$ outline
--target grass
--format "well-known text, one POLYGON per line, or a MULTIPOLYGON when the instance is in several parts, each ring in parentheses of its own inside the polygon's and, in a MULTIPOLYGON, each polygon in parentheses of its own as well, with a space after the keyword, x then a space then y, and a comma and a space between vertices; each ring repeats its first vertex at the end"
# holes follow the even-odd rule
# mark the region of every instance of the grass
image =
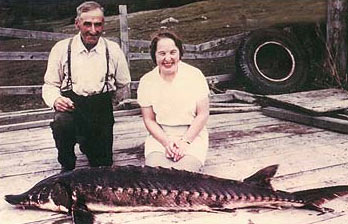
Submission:
MULTIPOLYGON (((327 0, 294 0, 290 1, 272 0, 207 0, 175 8, 171 8, 134 13, 128 16, 129 34, 129 38, 150 40, 150 35, 162 26, 161 21, 169 17, 173 17, 180 22, 165 25, 170 29, 178 33, 185 43, 192 44, 197 44, 246 31, 289 24, 293 24, 325 22, 326 8, 327 0)), ((0 85, 27 85, 42 84, 47 61, 0 61, 0 85)), ((0 39, 0 51, 49 51, 55 42, 51 41, 20 39, 0 39)), ((200 68, 207 76, 226 73, 231 73, 234 69, 234 62, 232 57, 218 60, 208 60, 190 61, 188 62, 200 68)), ((24 109, 30 109, 44 106, 39 97, 28 97, 29 100, 15 100, 16 97, 1 97, 1 110, 6 111, 24 109)), ((133 80, 138 80, 142 75, 154 66, 150 61, 131 61, 131 74, 133 80)), ((119 36, 119 26, 118 15, 106 18, 105 36, 119 36)), ((76 33, 73 24, 58 28, 54 32, 76 33)))

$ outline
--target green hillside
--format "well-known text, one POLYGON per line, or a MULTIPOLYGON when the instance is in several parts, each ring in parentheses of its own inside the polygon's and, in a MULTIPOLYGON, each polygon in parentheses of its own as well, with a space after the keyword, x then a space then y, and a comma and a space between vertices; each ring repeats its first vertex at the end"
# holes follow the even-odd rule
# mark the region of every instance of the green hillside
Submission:
MULTIPOLYGON (((178 23, 174 23, 164 24, 170 29, 176 31, 186 44, 196 44, 247 31, 266 27, 283 26, 287 24, 313 24, 317 22, 325 22, 326 8, 327 1, 323 0, 294 0, 290 1, 270 0, 205 0, 177 7, 131 13, 128 16, 129 34, 129 38, 134 39, 142 39, 149 40, 151 33, 164 25, 160 23, 163 19, 172 17, 178 20, 178 23)), ((0 85, 27 85, 42 84, 46 65, 46 61, 0 61, 0 85)), ((55 42, 48 41, 21 39, 0 39, 0 51, 49 51, 55 42)), ((227 58, 216 60, 205 60, 191 61, 189 62, 201 68, 206 75, 213 75, 227 73, 231 73, 234 69, 234 63, 233 58, 227 58)), ((148 71, 154 65, 149 61, 131 61, 131 74, 133 80, 138 80, 141 75, 148 71)), ((119 25, 118 16, 107 16, 106 23, 105 36, 119 36, 119 25)), ((74 25, 59 26, 55 25, 51 29, 56 32, 75 33, 74 25)), ((28 101, 17 102, 17 106, 21 109, 26 108, 33 100, 28 101)), ((60 20, 50 21, 50 24, 57 24, 67 22, 67 18, 60 20)), ((36 105, 43 106, 39 98, 34 100, 36 105)), ((307 35, 306 30, 301 28, 299 35, 307 35)), ((16 98, 12 96, 11 101, 16 98)))

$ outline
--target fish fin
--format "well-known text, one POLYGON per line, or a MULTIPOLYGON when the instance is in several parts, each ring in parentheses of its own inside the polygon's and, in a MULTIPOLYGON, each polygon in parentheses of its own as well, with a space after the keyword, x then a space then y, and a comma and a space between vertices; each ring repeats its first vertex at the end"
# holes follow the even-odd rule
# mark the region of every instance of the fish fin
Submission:
POLYGON ((231 208, 215 208, 213 209, 212 210, 212 211, 216 212, 220 212, 231 213, 238 211, 237 210, 236 208, 229 209, 231 208))
POLYGON ((267 167, 266 167, 258 171, 254 174, 247 178, 242 182, 255 185, 265 188, 274 190, 273 189, 273 187, 271 185, 270 181, 277 171, 278 167, 278 165, 272 165, 267 167))
POLYGON ((72 221, 73 224, 93 224, 95 220, 94 216, 88 209, 86 205, 82 204, 78 204, 76 205, 74 204, 71 209, 72 221))
POLYGON ((318 211, 324 213, 333 211, 332 209, 321 207, 322 204, 326 202, 334 199, 348 194, 348 185, 342 185, 340 186, 326 187, 322 188, 299 191, 292 193, 296 198, 298 200, 303 200, 305 204, 304 204, 303 208, 318 211))
POLYGON ((306 204, 303 206, 298 208, 310 210, 312 210, 320 212, 320 214, 324 214, 330 212, 334 212, 334 209, 323 207, 318 206, 314 204, 306 204))

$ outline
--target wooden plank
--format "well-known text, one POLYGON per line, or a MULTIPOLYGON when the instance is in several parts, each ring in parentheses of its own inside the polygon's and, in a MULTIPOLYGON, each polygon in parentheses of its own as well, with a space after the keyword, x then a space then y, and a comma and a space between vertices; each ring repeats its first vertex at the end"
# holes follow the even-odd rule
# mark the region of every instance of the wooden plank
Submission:
POLYGON ((30 111, 25 113, 5 114, 0 114, 0 125, 4 125, 16 123, 20 123, 32 121, 43 120, 52 119, 53 117, 53 113, 54 113, 53 109, 46 109, 44 110, 34 111, 30 111))
POLYGON ((209 49, 223 45, 230 44, 237 44, 250 32, 246 32, 238 34, 235 35, 223 38, 215 39, 217 40, 210 41, 203 43, 197 45, 196 47, 197 51, 202 51, 209 50, 209 49))
POLYGON ((229 102, 234 100, 234 96, 232 94, 228 94, 226 93, 224 94, 214 94, 210 96, 210 102, 216 103, 221 102, 229 102))
MULTIPOLYGON (((54 111, 50 111, 48 112, 43 112, 39 114, 35 113, 36 114, 29 114, 22 116, 24 115, 16 116, 11 116, 11 120, 20 122, 22 123, 12 123, 8 117, 5 120, 7 121, 4 123, 11 123, 9 124, 0 125, 0 133, 3 132, 18 130, 32 128, 47 126, 52 122, 53 116, 54 111), (51 119, 46 119, 49 118, 51 119), (41 120, 44 119, 46 120, 41 120)), ((114 113, 113 111, 114 117, 127 116, 140 115, 141 113, 140 107, 135 109, 126 110, 114 111, 114 113)))
POLYGON ((262 109, 262 113, 268 116, 286 120, 295 122, 316 127, 347 134, 348 132, 348 121, 346 120, 339 119, 325 116, 311 116, 303 113, 295 112, 279 108, 269 107, 267 107, 262 109))
POLYGON ((52 119, 49 119, 47 120, 33 121, 21 123, 16 124, 0 125, 0 133, 3 132, 13 131, 18 130, 32 128, 47 126, 48 126, 52 119))
MULTIPOLYGON (((51 32, 36 31, 20 29, 8 28, 4 28, 0 27, 0 36, 7 37, 21 38, 28 39, 38 39, 59 41, 60 40, 72 37, 74 34, 57 33, 51 32)), ((235 35, 222 38, 202 43, 197 45, 189 44, 183 44, 184 50, 188 52, 198 52, 208 50, 212 48, 226 44, 235 44, 239 42, 247 33, 241 33, 235 35)), ((129 45, 133 47, 140 48, 149 48, 151 42, 147 40, 137 40, 129 39, 129 45)), ((107 38, 116 42, 120 44, 120 39, 116 37, 107 37, 107 38)))
MULTIPOLYGON (((21 38, 26 39, 35 39, 48 40, 57 41, 73 37, 75 34, 58 33, 52 32, 37 31, 21 29, 10 28, 6 28, 0 27, 0 36, 5 37, 21 38)), ((119 43, 119 38, 115 37, 107 37, 107 38, 116 42, 119 43)))
POLYGON ((48 60, 49 52, 0 52, 0 61, 9 61, 28 60, 35 61, 39 60, 43 61, 48 60))
POLYGON ((227 89, 226 94, 232 94, 236 100, 238 100, 243 102, 252 103, 256 103, 258 98, 261 96, 259 95, 254 94, 239 90, 228 90, 227 89))
MULTIPOLYGON (((41 146, 40 148, 53 147, 52 135, 50 129, 47 127, 39 129, 39 128, 23 130, 16 130, 16 132, 10 133, 5 132, 0 134, 0 152, 15 152, 24 150, 28 150, 32 147, 41 146), (18 139, 17 135, 24 136, 18 139), (45 140, 40 141, 40 138, 45 140), (51 142, 51 144, 47 143, 51 142)), ((211 115, 208 124, 208 129, 214 132, 219 132, 231 130, 239 131, 249 129, 254 129, 262 123, 265 124, 277 124, 283 122, 276 119, 263 116, 260 112, 255 113, 252 112, 244 114, 243 118, 239 118, 239 115, 227 114, 215 115, 211 115)), ((128 117, 115 117, 114 134, 115 132, 115 141, 117 142, 119 138, 116 136, 122 136, 123 140, 127 138, 131 141, 137 142, 135 138, 140 138, 146 135, 146 131, 141 116, 130 116, 128 117)))
MULTIPOLYGON (((196 59, 212 59, 226 57, 230 57, 234 55, 235 53, 235 49, 232 49, 228 50, 224 50, 207 52, 199 53, 192 53, 188 52, 184 53, 184 54, 182 58, 185 59, 193 60, 196 59)), ((133 53, 129 53, 129 56, 130 60, 149 60, 152 58, 151 57, 149 53, 143 53, 131 52, 133 53)))
MULTIPOLYGON (((0 95, 18 95, 37 94, 41 94, 42 90, 42 85, 32 85, 28 86, 0 86, 0 95)), ((220 74, 222 75, 208 76, 206 77, 208 84, 215 84, 229 81, 233 75, 234 74, 220 74)), ((135 90, 138 88, 139 82, 140 81, 131 81, 131 82, 130 86, 131 90, 135 90)))
POLYGON ((183 58, 184 59, 188 59, 192 60, 197 59, 212 59, 226 57, 230 57, 234 55, 236 50, 235 49, 232 49, 228 50, 224 50, 207 52, 199 53, 184 53, 183 58))
MULTIPOLYGON (((37 94, 41 94, 42 92, 42 85, 30 85, 26 86, 0 86, 0 95, 24 95, 37 94)), ((136 90, 138 86, 139 81, 131 81, 130 86, 131 90, 136 90)))
MULTIPOLYGON (((208 152, 208 160, 203 172, 208 174, 235 179, 243 179, 269 163, 280 163, 279 171, 272 182, 276 189, 293 191, 340 184, 346 184, 346 177, 348 173, 348 155, 346 151, 348 144, 346 135, 267 117, 258 112, 239 114, 228 114, 212 115, 209 120, 209 131, 214 142, 218 139, 222 144, 208 152), (237 132, 245 134, 236 136, 237 132), (225 132, 226 136, 218 136, 225 132), (229 133, 232 137, 228 138, 229 133)), ((106 213, 96 214, 96 221, 102 223, 111 223, 117 220, 119 224, 132 223, 221 223, 225 222, 234 223, 256 223, 260 224, 279 223, 310 224, 317 223, 344 224, 348 218, 346 205, 348 197, 343 197, 324 205, 333 209, 337 212, 320 215, 313 211, 293 209, 276 210, 264 209, 242 209, 233 213, 219 212, 143 212, 121 213, 106 213)), ((53 140, 47 141, 47 136, 51 134, 49 128, 41 128, 2 133, 0 138, 6 138, 6 142, 0 141, 0 149, 2 150, 5 143, 21 149, 14 153, 9 150, 7 154, 1 155, 0 170, 0 198, 7 194, 23 192, 40 180, 52 174, 59 172, 59 165, 56 160, 56 151, 53 147, 38 149, 53 140)), ((1 212, 0 216, 3 223, 62 223, 68 222, 65 215, 45 211, 19 210, 7 204, 3 199, 0 203, 1 212)), ((118 131, 115 135, 115 145, 118 141, 130 142, 132 138, 141 139, 141 117, 135 116, 133 117, 118 117, 115 127, 118 131)), ((142 148, 136 149, 118 149, 114 151, 116 165, 134 164, 136 165, 143 164, 142 148)), ((78 154, 78 167, 86 166, 87 162, 85 157, 76 150, 78 154)))
POLYGON ((330 67, 331 74, 340 86, 344 86, 347 78, 346 74, 347 66, 347 48, 346 37, 347 29, 346 25, 347 7, 347 1, 343 0, 328 0, 327 17, 327 22, 326 26, 327 30, 327 36, 326 44, 328 52, 326 57, 327 57, 328 66, 330 67))
POLYGON ((128 29, 127 10, 127 6, 125 5, 119 5, 119 13, 120 31, 120 42, 121 48, 125 55, 129 67, 130 63, 129 65, 130 58, 128 57, 129 51, 129 44, 128 29))
POLYGON ((10 28, 6 28, 0 27, 0 36, 7 37, 21 38, 28 39, 37 39, 50 40, 54 40, 56 41, 72 37, 75 34, 67 34, 59 33, 47 32, 37 31, 18 29, 10 28))
POLYGON ((240 103, 231 103, 215 102, 210 102, 210 108, 216 108, 233 107, 244 107, 257 106, 256 104, 240 103))
POLYGON ((0 116, 6 116, 15 115, 22 114, 31 113, 47 111, 51 110, 51 109, 47 107, 47 108, 31 109, 17 111, 1 112, 0 111, 0 116))
POLYGON ((229 113, 242 113, 254 111, 259 111, 261 108, 261 106, 251 106, 247 107, 244 106, 240 107, 230 107, 214 108, 210 108, 210 114, 214 114, 229 113))
POLYGON ((348 108, 348 92, 344 90, 336 89, 323 89, 321 90, 317 90, 302 92, 298 92, 289 94, 273 95, 268 95, 263 98, 269 101, 269 105, 279 107, 284 107, 297 109, 304 112, 315 114, 320 114, 342 110, 348 108))
POLYGON ((42 92, 42 85, 32 85, 30 86, 0 86, 0 95, 20 95, 41 94, 42 92))
MULTIPOLYGON (((29 60, 27 61, 36 60, 44 60, 42 61, 48 60, 49 52, 0 52, 0 61, 6 61, 10 60, 12 61, 16 61, 29 60)), ((211 59, 234 56, 235 52, 234 48, 231 50, 225 50, 208 52, 200 53, 186 53, 183 55, 183 59, 191 59, 189 60, 198 59, 211 59)), ((149 53, 145 53, 129 52, 128 50, 128 59, 131 60, 150 60, 151 58, 150 54, 149 53)), ((122 49, 125 50, 127 49, 122 49)))

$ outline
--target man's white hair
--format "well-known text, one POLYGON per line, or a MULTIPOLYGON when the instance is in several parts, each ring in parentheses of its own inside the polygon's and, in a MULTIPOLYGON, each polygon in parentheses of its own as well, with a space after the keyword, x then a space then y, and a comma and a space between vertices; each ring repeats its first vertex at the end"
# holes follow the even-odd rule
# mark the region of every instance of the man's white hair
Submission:
POLYGON ((98 3, 94 1, 86 1, 79 5, 76 9, 77 14, 76 19, 79 19, 82 13, 88 12, 96 9, 100 9, 103 13, 104 15, 104 8, 98 3))

